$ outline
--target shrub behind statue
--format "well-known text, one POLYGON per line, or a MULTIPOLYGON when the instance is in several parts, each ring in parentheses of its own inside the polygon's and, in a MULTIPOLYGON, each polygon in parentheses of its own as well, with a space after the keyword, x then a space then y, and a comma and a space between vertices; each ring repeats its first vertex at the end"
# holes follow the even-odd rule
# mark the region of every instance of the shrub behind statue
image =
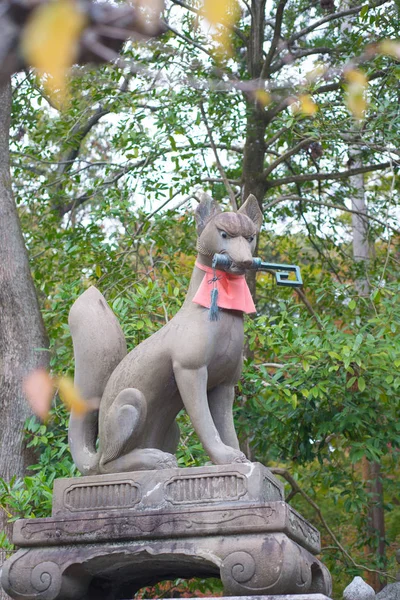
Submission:
POLYGON ((196 210, 198 254, 185 303, 170 322, 127 354, 124 336, 115 316, 99 291, 92 286, 75 302, 70 312, 69 323, 73 340, 75 359, 75 382, 84 398, 101 397, 100 410, 82 417, 71 414, 69 439, 72 456, 82 474, 123 472, 139 470, 168 468, 176 465, 175 453, 179 438, 179 429, 175 421, 176 415, 184 406, 203 446, 215 465, 246 461, 245 455, 240 451, 232 415, 234 388, 241 374, 243 346, 243 312, 254 312, 254 305, 244 279, 244 270, 250 266, 263 216, 254 196, 250 196, 237 213, 222 213, 217 203, 205 195, 196 210), (211 270, 213 255, 228 254, 232 262, 227 272, 211 270))

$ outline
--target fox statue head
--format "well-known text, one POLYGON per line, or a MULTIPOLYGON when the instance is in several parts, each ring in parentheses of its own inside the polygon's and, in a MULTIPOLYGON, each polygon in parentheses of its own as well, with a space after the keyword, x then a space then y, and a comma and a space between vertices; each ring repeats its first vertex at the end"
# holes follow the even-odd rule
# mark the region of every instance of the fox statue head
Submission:
POLYGON ((230 258, 231 264, 226 270, 232 273, 242 273, 252 264, 252 258, 256 245, 256 239, 261 227, 263 216, 255 197, 251 194, 237 212, 222 212, 220 206, 205 193, 196 209, 195 216, 198 236, 197 247, 199 254, 199 258, 204 265, 211 266, 212 258, 215 254, 223 254, 230 258))

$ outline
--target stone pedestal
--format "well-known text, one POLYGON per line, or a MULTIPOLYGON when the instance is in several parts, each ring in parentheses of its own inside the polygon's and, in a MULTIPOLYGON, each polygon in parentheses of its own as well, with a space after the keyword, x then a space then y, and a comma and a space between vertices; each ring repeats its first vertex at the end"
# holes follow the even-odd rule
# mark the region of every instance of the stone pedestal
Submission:
POLYGON ((3 566, 1 582, 8 595, 19 600, 114 600, 132 598, 137 589, 166 579, 221 576, 226 596, 282 595, 303 594, 303 598, 322 599, 331 592, 331 579, 328 571, 315 556, 320 550, 320 533, 284 501, 282 486, 263 465, 247 463, 223 466, 126 473, 59 480, 55 481, 52 518, 19 520, 14 525, 14 543, 21 548, 3 566))

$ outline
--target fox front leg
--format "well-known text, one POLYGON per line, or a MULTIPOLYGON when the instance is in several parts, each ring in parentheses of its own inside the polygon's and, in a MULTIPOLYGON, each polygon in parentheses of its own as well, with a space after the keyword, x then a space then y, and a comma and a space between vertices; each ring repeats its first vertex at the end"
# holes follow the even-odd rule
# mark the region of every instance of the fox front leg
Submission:
POLYGON ((239 450, 239 444, 234 425, 233 416, 234 386, 230 385, 220 385, 208 392, 208 400, 211 413, 214 423, 224 444, 239 450))
POLYGON ((205 366, 195 369, 188 369, 183 367, 178 362, 173 365, 175 378, 183 403, 195 430, 208 455, 214 464, 230 464, 236 462, 247 462, 245 455, 237 448, 224 444, 214 422, 208 403, 207 390, 207 381, 208 377, 207 370, 205 366))

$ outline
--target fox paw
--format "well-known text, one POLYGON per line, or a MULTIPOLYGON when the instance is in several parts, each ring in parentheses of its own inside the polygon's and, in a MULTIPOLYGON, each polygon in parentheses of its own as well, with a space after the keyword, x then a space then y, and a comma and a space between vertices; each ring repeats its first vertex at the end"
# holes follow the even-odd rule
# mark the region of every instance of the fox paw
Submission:
POLYGON ((164 456, 157 461, 157 469, 161 469, 176 468, 178 465, 176 457, 173 455, 168 453, 164 453, 164 456))

